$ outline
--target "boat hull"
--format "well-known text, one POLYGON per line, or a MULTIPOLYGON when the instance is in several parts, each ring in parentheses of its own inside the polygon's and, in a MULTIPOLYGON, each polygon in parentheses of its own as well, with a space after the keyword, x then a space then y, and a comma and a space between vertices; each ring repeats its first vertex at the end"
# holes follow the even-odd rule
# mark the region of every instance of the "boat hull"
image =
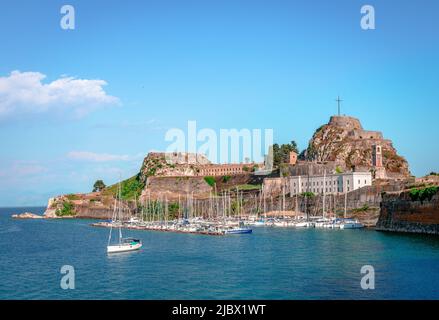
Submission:
POLYGON ((142 246, 142 244, 141 243, 138 243, 134 244, 124 244, 107 246, 107 253, 116 253, 132 251, 139 250, 142 246))
POLYGON ((340 228, 343 229, 360 229, 364 228, 364 225, 363 225, 359 223, 346 223, 348 224, 344 224, 340 225, 340 228))
POLYGON ((252 229, 240 229, 238 230, 227 230, 226 229, 225 234, 248 234, 252 233, 252 229))
POLYGON ((295 227, 300 228, 312 228, 316 226, 312 223, 308 222, 302 222, 304 223, 299 223, 295 224, 295 227))

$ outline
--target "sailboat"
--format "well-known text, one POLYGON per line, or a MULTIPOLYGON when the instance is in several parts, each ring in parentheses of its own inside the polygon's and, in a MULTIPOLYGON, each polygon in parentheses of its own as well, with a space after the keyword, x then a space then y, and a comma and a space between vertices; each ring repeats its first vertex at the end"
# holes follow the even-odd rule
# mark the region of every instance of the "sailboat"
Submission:
POLYGON ((113 214, 110 230, 107 247, 107 253, 116 253, 132 251, 140 249, 142 246, 141 240, 132 238, 123 238, 122 233, 121 210, 121 189, 120 182, 119 180, 118 189, 118 195, 116 200, 115 198, 113 214), (118 227, 118 235, 119 235, 118 239, 118 243, 114 244, 109 244, 111 243, 112 233, 113 226, 117 220, 119 218, 118 227))
POLYGON ((321 228, 334 227, 334 220, 327 217, 326 202, 326 191, 327 193, 326 184, 326 168, 324 171, 324 177, 323 184, 325 187, 323 190, 322 209, 322 218, 318 219, 315 223, 315 227, 317 228, 321 228))
POLYGON ((344 210, 344 218, 340 224, 340 226, 339 224, 340 229, 361 229, 365 227, 365 226, 356 219, 353 219, 347 218, 347 195, 348 193, 346 189, 345 191, 344 210))
POLYGON ((310 181, 309 168, 309 164, 308 166, 308 170, 307 189, 307 193, 305 196, 305 204, 306 220, 304 221, 299 222, 295 224, 295 227, 300 228, 314 228, 315 226, 315 224, 314 223, 310 221, 309 217, 308 198, 308 194, 310 191, 310 181))
POLYGON ((237 199, 237 212, 238 218, 239 224, 238 222, 238 227, 233 227, 227 228, 224 230, 224 234, 248 234, 252 233, 252 229, 248 227, 247 228, 242 220, 241 222, 241 211, 243 206, 242 203, 242 191, 240 197, 239 193, 238 188, 236 189, 237 199))

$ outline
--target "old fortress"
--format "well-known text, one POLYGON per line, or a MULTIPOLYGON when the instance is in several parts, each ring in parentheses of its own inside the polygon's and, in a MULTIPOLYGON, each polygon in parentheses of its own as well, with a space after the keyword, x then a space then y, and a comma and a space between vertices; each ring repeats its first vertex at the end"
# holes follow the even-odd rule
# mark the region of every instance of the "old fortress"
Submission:
POLYGON ((240 174, 249 173, 263 166, 263 164, 259 163, 220 164, 214 164, 209 161, 205 155, 201 154, 177 152, 173 153, 165 153, 155 152, 148 154, 147 158, 144 159, 143 171, 147 171, 153 169, 154 176, 171 177, 221 176, 234 175, 240 174))
MULTIPOLYGON (((269 190, 284 188, 292 195, 306 192, 335 194, 353 191, 366 186, 371 186, 374 180, 399 179, 407 175, 408 165, 403 158, 398 156, 390 140, 383 138, 382 132, 364 130, 359 120, 351 116, 331 116, 329 123, 318 129, 311 140, 308 148, 300 156, 294 152, 290 152, 288 161, 275 178, 273 174, 263 177, 264 187, 269 190), (385 151, 388 158, 385 160, 385 151)), ((144 161, 141 172, 148 177, 182 177, 231 176, 263 172, 266 167, 266 163, 213 164, 202 154, 176 152, 174 153, 154 152, 148 154, 144 161)))

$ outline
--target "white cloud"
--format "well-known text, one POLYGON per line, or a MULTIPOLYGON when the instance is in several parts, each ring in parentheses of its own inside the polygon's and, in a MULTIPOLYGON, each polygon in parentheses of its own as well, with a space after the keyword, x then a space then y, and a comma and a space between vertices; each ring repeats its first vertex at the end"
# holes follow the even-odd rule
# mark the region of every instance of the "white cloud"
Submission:
POLYGON ((118 155, 103 153, 97 153, 85 151, 71 151, 66 155, 70 158, 76 160, 88 161, 95 162, 100 162, 121 161, 128 161, 133 160, 131 159, 133 158, 128 155, 118 155))
POLYGON ((42 83, 47 76, 39 72, 28 72, 12 71, 9 76, 4 77, 0 77, 0 118, 26 114, 40 114, 50 112, 59 112, 66 111, 70 112, 77 117, 81 117, 98 108, 110 105, 118 105, 120 102, 118 98, 107 94, 102 87, 108 84, 103 80, 77 79, 73 77, 62 77, 49 83, 42 83))
POLYGON ((0 178, 4 179, 19 178, 29 177, 37 175, 46 172, 47 170, 45 167, 35 162, 20 161, 16 161, 6 168, 8 169, 0 169, 0 178))
POLYGON ((161 131, 168 130, 169 126, 162 125, 160 121, 156 119, 148 119, 144 120, 138 120, 134 121, 122 120, 117 122, 109 123, 100 123, 96 124, 91 128, 98 129, 122 128, 130 131, 131 130, 154 131, 161 131))

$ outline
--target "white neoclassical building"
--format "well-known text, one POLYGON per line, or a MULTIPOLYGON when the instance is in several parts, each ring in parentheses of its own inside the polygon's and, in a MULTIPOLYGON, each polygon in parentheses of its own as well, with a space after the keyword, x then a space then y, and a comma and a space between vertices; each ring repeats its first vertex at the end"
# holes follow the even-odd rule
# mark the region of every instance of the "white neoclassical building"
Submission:
POLYGON ((349 192, 356 190, 363 187, 372 185, 372 176, 371 172, 352 172, 348 173, 307 176, 293 176, 289 178, 290 188, 292 196, 306 192, 311 192, 315 194, 335 194, 349 192))

